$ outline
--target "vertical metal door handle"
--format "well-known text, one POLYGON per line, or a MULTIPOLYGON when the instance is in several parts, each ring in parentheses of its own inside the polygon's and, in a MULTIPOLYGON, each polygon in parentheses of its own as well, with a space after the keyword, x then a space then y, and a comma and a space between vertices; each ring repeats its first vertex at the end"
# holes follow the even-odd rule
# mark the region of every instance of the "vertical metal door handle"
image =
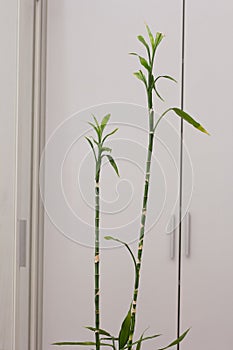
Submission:
POLYGON ((190 238, 191 222, 191 217, 190 212, 187 212, 185 216, 185 253, 186 257, 190 257, 190 238))
POLYGON ((169 226, 170 243, 170 259, 174 259, 175 255, 175 225, 176 221, 175 219, 175 215, 172 215, 169 226))
POLYGON ((27 220, 26 220, 23 219, 18 221, 19 237, 19 267, 26 267, 26 251, 27 227, 27 220))

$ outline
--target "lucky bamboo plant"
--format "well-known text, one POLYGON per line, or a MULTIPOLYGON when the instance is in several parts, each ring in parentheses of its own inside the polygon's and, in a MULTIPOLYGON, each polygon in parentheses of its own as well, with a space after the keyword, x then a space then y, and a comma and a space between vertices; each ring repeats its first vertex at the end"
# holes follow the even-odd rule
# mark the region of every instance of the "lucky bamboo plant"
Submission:
MULTIPOLYGON (((55 343, 55 345, 68 345, 95 346, 96 350, 100 350, 102 346, 112 347, 114 350, 131 349, 135 346, 136 350, 140 350, 141 346, 144 341, 158 337, 158 334, 145 337, 143 332, 140 338, 135 341, 133 340, 135 331, 137 308, 137 304, 140 282, 140 274, 142 262, 147 211, 151 170, 151 162, 154 143, 155 133, 160 122, 171 111, 203 133, 209 134, 201 125, 182 109, 175 107, 171 107, 166 110, 155 120, 153 101, 153 93, 155 93, 159 99, 163 100, 158 91, 156 85, 158 80, 162 78, 177 81, 168 75, 154 77, 154 72, 155 58, 157 50, 164 36, 164 35, 158 31, 154 37, 150 29, 146 24, 146 29, 148 34, 149 42, 141 35, 137 37, 140 42, 146 49, 147 59, 135 53, 130 54, 137 56, 142 67, 146 72, 146 76, 141 69, 133 74, 144 84, 146 90, 148 114, 148 144, 146 164, 144 190, 142 204, 141 218, 138 242, 137 254, 134 254, 129 245, 125 242, 110 236, 105 237, 105 239, 117 241, 125 246, 129 252, 134 264, 135 270, 135 275, 133 293, 129 309, 125 318, 121 324, 119 334, 115 337, 107 331, 100 328, 99 297, 99 236, 100 232, 99 227, 100 217, 99 204, 100 178, 102 159, 106 156, 118 176, 119 174, 117 166, 113 158, 108 154, 112 150, 104 145, 104 141, 118 130, 115 129, 104 137, 103 132, 109 120, 110 115, 105 116, 100 125, 94 116, 94 123, 89 123, 93 128, 97 135, 97 141, 93 138, 86 138, 93 152, 96 165, 95 184, 95 196, 96 200, 95 215, 95 315, 95 327, 86 327, 91 331, 95 333, 95 342, 90 341, 84 342, 63 342, 55 343)), ((189 330, 187 330, 175 340, 160 350, 165 350, 180 343, 185 337, 189 330)))

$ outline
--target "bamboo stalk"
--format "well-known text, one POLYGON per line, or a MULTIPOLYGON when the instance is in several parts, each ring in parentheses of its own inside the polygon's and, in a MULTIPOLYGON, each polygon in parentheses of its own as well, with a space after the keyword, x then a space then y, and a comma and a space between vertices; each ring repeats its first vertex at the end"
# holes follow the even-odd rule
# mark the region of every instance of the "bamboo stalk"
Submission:
POLYGON ((151 108, 149 111, 149 135, 147 157, 145 179, 142 210, 141 217, 141 224, 139 240, 138 244, 137 261, 137 266, 136 271, 134 288, 133 295, 133 299, 131 313, 131 326, 128 344, 130 350, 132 348, 133 338, 134 333, 135 329, 136 319, 136 313, 137 305, 138 293, 140 278, 140 274, 142 259, 144 242, 145 228, 147 214, 147 210, 148 196, 150 180, 151 162, 152 154, 153 150, 154 136, 153 125, 154 127, 154 112, 151 108))
POLYGON ((100 125, 94 115, 93 117, 95 124, 89 123, 97 135, 97 141, 93 138, 85 137, 89 144, 93 153, 96 165, 95 178, 95 236, 94 259, 94 269, 95 273, 94 280, 95 278, 94 293, 95 315, 95 342, 96 350, 100 350, 100 285, 100 248, 99 244, 100 240, 100 176, 102 163, 102 159, 106 157, 116 173, 119 176, 118 168, 113 157, 106 153, 113 151, 108 147, 104 147, 104 143, 107 138, 112 135, 118 130, 117 128, 108 134, 103 137, 103 132, 110 118, 110 113, 102 119, 102 121, 100 125), (98 153, 97 155, 93 144, 97 144, 98 153))
POLYGON ((100 300, 99 293, 100 295, 99 284, 100 275, 99 270, 100 266, 99 251, 99 231, 100 217, 99 219, 100 206, 99 201, 100 203, 99 197, 100 193, 99 188, 99 176, 97 176, 95 187, 95 261, 94 259, 95 267, 95 327, 96 329, 95 334, 96 346, 96 350, 100 350, 100 338, 99 334, 100 322, 100 309, 99 304, 100 300))

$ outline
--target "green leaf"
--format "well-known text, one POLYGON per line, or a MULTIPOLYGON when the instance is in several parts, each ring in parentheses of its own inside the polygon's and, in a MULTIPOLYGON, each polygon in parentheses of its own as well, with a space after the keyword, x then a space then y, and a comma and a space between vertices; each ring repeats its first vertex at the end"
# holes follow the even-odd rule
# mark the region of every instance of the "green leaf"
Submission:
POLYGON ((204 129, 202 125, 195 120, 187 113, 181 109, 177 108, 171 108, 177 115, 186 121, 200 131, 209 135, 209 133, 204 129))
POLYGON ((103 144, 105 140, 110 136, 116 133, 119 129, 117 128, 115 129, 104 137, 102 142, 103 144))
POLYGON ((177 82, 174 78, 168 75, 163 75, 165 76, 158 76, 154 81, 154 83, 153 88, 155 92, 159 99, 161 99, 164 103, 164 100, 160 94, 159 93, 156 86, 156 82, 160 79, 163 78, 171 80, 175 82, 177 82))
POLYGON ((113 168, 118 176, 120 176, 119 173, 118 168, 115 162, 115 161, 112 156, 108 155, 105 156, 108 158, 108 159, 113 168))
POLYGON ((131 319, 131 304, 128 312, 122 324, 119 334, 119 349, 123 349, 127 342, 129 338, 130 333, 131 319))
POLYGON ((158 47, 164 37, 164 35, 162 33, 158 32, 156 33, 155 44, 155 49, 158 47))
POLYGON ((103 132, 110 118, 111 114, 107 114, 102 120, 100 127, 102 132, 103 132))
MULTIPOLYGON (((70 345, 70 346, 73 345, 87 346, 94 345, 95 347, 96 343, 94 342, 84 342, 66 341, 64 342, 58 342, 51 344, 53 345, 57 345, 59 346, 70 345)), ((113 345, 105 343, 100 343, 101 346, 104 346, 113 347, 113 345)))
POLYGON ((135 271, 137 271, 137 265, 135 257, 132 251, 127 243, 111 236, 105 236, 104 238, 107 240, 112 240, 120 243, 124 245, 125 245, 125 246, 129 252, 133 260, 135 268, 135 271))
POLYGON ((176 83, 177 83, 177 80, 172 77, 168 75, 162 75, 164 76, 159 76, 155 79, 154 83, 156 83, 159 79, 163 78, 168 79, 176 83))
POLYGON ((102 149, 102 152, 106 151, 107 152, 112 152, 112 149, 107 147, 102 147, 101 151, 102 149))
POLYGON ((153 88, 155 92, 159 99, 163 101, 164 103, 164 100, 160 94, 159 93, 155 85, 154 86, 153 88))
POLYGON ((140 338, 137 344, 136 349, 136 350, 140 350, 141 349, 141 345, 144 333, 143 333, 140 338))
POLYGON ((174 341, 167 346, 163 348, 159 349, 160 350, 164 350, 169 348, 178 344, 184 339, 188 332, 189 332, 190 328, 187 330, 179 337, 174 341))
POLYGON ((139 54, 132 52, 130 52, 129 55, 139 56, 137 55, 139 54))
POLYGON ((151 44, 153 51, 155 48, 155 41, 152 33, 148 25, 146 23, 146 27, 148 34, 151 44))
POLYGON ((95 130, 98 137, 100 143, 101 137, 101 132, 100 131, 93 123, 89 122, 88 123, 89 125, 93 127, 94 131, 95 130))
MULTIPOLYGON (((137 348, 139 343, 140 344, 143 343, 141 342, 148 340, 156 338, 160 336, 161 336, 161 334, 158 334, 154 335, 143 338, 143 334, 141 337, 138 341, 133 342, 132 345, 128 345, 123 348, 126 349, 132 346, 137 344, 137 348)), ((139 345, 139 346, 140 347, 141 345, 139 345)))
POLYGON ((144 83, 147 88, 147 84, 146 77, 145 76, 141 70, 137 71, 139 72, 135 72, 133 73, 135 77, 136 77, 144 83))
POLYGON ((141 66, 144 66, 149 72, 151 69, 151 68, 149 64, 146 59, 140 56, 138 56, 141 64, 143 65, 141 66))
POLYGON ((96 124, 96 126, 98 129, 99 130, 100 130, 100 126, 98 122, 98 121, 94 115, 93 113, 92 116, 96 124))
MULTIPOLYGON (((104 335, 110 337, 110 338, 114 338, 110 333, 105 330, 101 329, 99 329, 99 333, 100 335, 104 335)), ((91 331, 96 332, 97 330, 97 328, 91 327, 90 326, 86 326, 85 328, 91 331)))
POLYGON ((151 58, 150 49, 148 44, 142 35, 140 35, 137 37, 140 42, 144 45, 147 51, 148 57, 150 62, 151 58))
POLYGON ((146 41, 142 35, 140 35, 137 37, 140 42, 145 46, 147 50, 149 50, 149 46, 146 41))
POLYGON ((96 161, 97 161, 96 152, 95 154, 94 146, 91 140, 87 137, 84 138, 88 141, 88 142, 92 150, 96 161))

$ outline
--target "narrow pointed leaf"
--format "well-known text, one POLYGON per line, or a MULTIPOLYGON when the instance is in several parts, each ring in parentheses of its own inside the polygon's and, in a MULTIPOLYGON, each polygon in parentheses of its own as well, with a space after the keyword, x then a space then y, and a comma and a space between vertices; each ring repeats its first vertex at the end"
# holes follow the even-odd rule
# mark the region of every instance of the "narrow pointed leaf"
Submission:
POLYGON ((140 338, 136 347, 136 350, 140 350, 141 349, 141 345, 143 337, 143 333, 140 338))
POLYGON ((202 125, 192 118, 189 114, 178 108, 171 108, 176 114, 187 122, 192 125, 197 129, 200 131, 209 135, 209 133, 204 129, 202 125))
POLYGON ((104 137, 102 142, 103 144, 105 140, 110 136, 114 134, 118 131, 118 128, 115 129, 104 137))
MULTIPOLYGON (((137 345, 143 342, 144 341, 153 339, 158 337, 162 335, 161 334, 157 334, 155 335, 149 336, 144 338, 140 338, 139 340, 132 343, 132 346, 137 344, 137 345)), ((128 347, 128 345, 123 348, 126 349, 130 347, 130 344, 128 347)), ((161 348, 160 350, 162 350, 161 348)))
POLYGON ((107 240, 112 240, 120 243, 124 245, 125 245, 125 246, 129 252, 133 260, 135 268, 135 270, 137 270, 137 266, 135 257, 131 249, 127 243, 111 236, 105 236, 104 238, 107 240))
POLYGON ((191 329, 186 330, 179 338, 178 338, 170 344, 167 346, 163 348, 159 349, 160 350, 165 350, 180 343, 185 337, 189 331, 191 329))
POLYGON ((102 151, 104 152, 104 151, 108 152, 112 152, 112 149, 107 147, 102 147, 102 151))
POLYGON ((96 161, 97 161, 96 154, 94 148, 94 146, 91 140, 87 137, 84 138, 88 141, 88 142, 92 150, 96 161))
POLYGON ((135 77, 136 77, 144 83, 147 88, 147 82, 145 76, 141 70, 140 70, 137 72, 133 73, 135 77))
POLYGON ((150 41, 153 51, 155 47, 155 41, 152 33, 148 25, 146 23, 146 27, 150 41))
POLYGON ((138 56, 141 64, 143 64, 141 65, 145 67, 143 68, 146 68, 149 72, 151 69, 151 68, 149 64, 146 59, 140 56, 138 56))
POLYGON ((98 122, 98 121, 94 115, 93 113, 92 116, 96 124, 96 126, 98 129, 99 130, 100 130, 100 126, 98 122))
POLYGON ((147 50, 149 50, 149 46, 146 41, 142 35, 140 35, 137 37, 140 42, 145 46, 147 50))
MULTIPOLYGON (((99 330, 99 334, 107 336, 111 338, 114 338, 110 333, 103 329, 98 329, 99 330)), ((92 327, 88 326, 84 327, 89 330, 94 332, 98 330, 97 329, 97 328, 92 327)))
MULTIPOLYGON (((79 346, 77 345, 82 346, 91 346, 91 345, 95 346, 97 344, 94 342, 85 342, 65 341, 63 342, 57 342, 52 344, 52 345, 63 346, 68 345, 70 346, 72 345, 79 346)), ((112 347, 113 349, 113 345, 105 343, 100 343, 101 346, 105 346, 112 347)))
POLYGON ((93 123, 89 122, 88 123, 89 125, 93 127, 93 128, 96 132, 99 140, 100 142, 100 131, 99 130, 93 123))
POLYGON ((130 52, 129 55, 139 56, 137 55, 139 54, 132 52, 130 52))
POLYGON ((155 92, 159 99, 163 101, 164 103, 164 99, 163 98, 159 93, 155 85, 154 84, 154 88, 153 86, 155 92))
POLYGON ((108 159, 113 168, 118 176, 120 176, 119 173, 118 168, 116 164, 114 159, 111 157, 113 156, 107 155, 106 156, 108 159))
POLYGON ((94 143, 98 146, 99 146, 99 143, 92 137, 91 137, 94 143))
POLYGON ((58 346, 65 345, 78 345, 85 346, 96 345, 96 343, 94 342, 87 342, 89 341, 85 342, 67 341, 67 342, 65 341, 63 342, 58 342, 51 344, 54 345, 60 345, 58 346))
POLYGON ((142 35, 140 35, 137 37, 140 42, 144 45, 147 51, 148 57, 150 62, 151 58, 150 49, 148 44, 142 35))
POLYGON ((161 75, 163 76, 158 76, 155 80, 155 84, 159 79, 163 78, 168 79, 176 83, 177 83, 177 80, 172 77, 168 75, 161 75))
POLYGON ((129 338, 130 333, 131 319, 131 304, 128 312, 122 324, 121 329, 119 333, 119 349, 123 349, 127 342, 129 338))
POLYGON ((102 120, 101 125, 100 127, 102 132, 103 132, 109 120, 111 115, 110 114, 106 115, 102 120))
POLYGON ((157 48, 161 42, 164 37, 164 35, 162 33, 158 32, 156 33, 155 44, 155 48, 157 48))

